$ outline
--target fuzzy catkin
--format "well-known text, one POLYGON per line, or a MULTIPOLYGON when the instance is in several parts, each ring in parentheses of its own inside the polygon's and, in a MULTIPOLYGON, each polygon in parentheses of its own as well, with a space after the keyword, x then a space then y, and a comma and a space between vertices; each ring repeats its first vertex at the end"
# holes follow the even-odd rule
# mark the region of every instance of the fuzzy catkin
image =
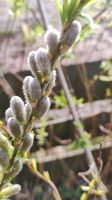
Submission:
POLYGON ((33 78, 29 83, 29 93, 32 101, 39 101, 39 100, 42 95, 42 93, 40 83, 39 81, 33 78))
POLYGON ((43 97, 39 102, 37 105, 36 110, 36 115, 37 119, 39 119, 44 116, 49 109, 50 107, 50 101, 49 97, 43 97))
POLYGON ((5 136, 1 133, 0 134, 0 147, 4 149, 9 156, 11 156, 14 148, 13 147, 10 143, 7 137, 5 136))
POLYGON ((26 123, 27 123, 31 115, 32 111, 32 107, 30 103, 26 103, 25 106, 25 119, 26 123))
POLYGON ((39 70, 37 66, 36 59, 35 54, 36 56, 36 51, 32 51, 29 53, 28 60, 28 64, 31 70, 32 74, 36 77, 38 77, 38 72, 39 70))
POLYGON ((74 41, 76 41, 78 37, 81 30, 81 26, 79 22, 78 21, 74 21, 70 26, 68 30, 62 34, 61 39, 60 37, 61 45, 61 50, 60 48, 61 53, 63 53, 68 50, 71 45, 72 45, 74 41))
POLYGON ((14 116, 12 109, 10 107, 5 111, 5 114, 6 122, 9 118, 14 116))
POLYGON ((14 117, 12 117, 8 119, 8 126, 11 134, 17 139, 21 138, 22 134, 22 129, 18 123, 17 119, 14 117))
POLYGON ((16 185, 11 185, 6 187, 1 190, 0 195, 0 199, 5 199, 11 196, 18 194, 21 190, 21 186, 18 184, 14 184, 16 185))
POLYGON ((53 70, 50 81, 48 83, 45 88, 44 94, 45 96, 49 96, 52 90, 55 85, 56 79, 56 72, 57 71, 53 70))
POLYGON ((0 149, 0 165, 3 167, 7 167, 9 163, 9 159, 7 154, 1 147, 0 149))
POLYGON ((17 96, 13 96, 11 99, 10 104, 10 106, 14 114, 14 115, 19 122, 22 123, 25 121, 24 105, 24 103, 21 98, 17 96))
POLYGON ((23 81, 23 92, 25 96, 27 102, 31 102, 31 98, 29 92, 29 84, 32 79, 33 81, 33 77, 31 76, 26 76, 23 81))
POLYGON ((50 61, 48 57, 48 53, 46 49, 42 48, 39 48, 36 53, 36 61, 39 69, 42 73, 45 78, 47 77, 48 78, 50 76, 51 72, 51 65, 50 61))
POLYGON ((56 52, 59 40, 59 32, 55 29, 50 29, 52 30, 48 30, 45 35, 45 40, 48 46, 49 51, 54 55, 55 51, 56 52))
POLYGON ((23 165, 21 160, 16 160, 14 163, 12 168, 9 174, 9 177, 11 177, 11 179, 15 177, 19 174, 22 169, 23 165))
POLYGON ((23 153, 30 151, 31 148, 33 144, 34 140, 34 134, 30 133, 27 133, 24 138, 23 141, 23 145, 22 143, 21 150, 19 150, 23 153))

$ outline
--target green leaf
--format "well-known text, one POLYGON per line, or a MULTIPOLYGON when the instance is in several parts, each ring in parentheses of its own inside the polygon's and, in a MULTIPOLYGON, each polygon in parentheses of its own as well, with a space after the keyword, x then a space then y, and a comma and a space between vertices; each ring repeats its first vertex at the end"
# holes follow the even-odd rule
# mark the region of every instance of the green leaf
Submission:
POLYGON ((80 16, 83 21, 88 25, 89 25, 89 28, 90 26, 93 30, 96 26, 92 18, 89 14, 85 13, 81 13, 80 16))
POLYGON ((63 25, 66 21, 67 19, 67 15, 68 11, 67 13, 68 5, 68 0, 64 0, 62 6, 62 23, 63 25))
POLYGON ((60 14, 61 16, 61 8, 62 10, 61 5, 59 1, 60 0, 56 0, 56 4, 58 11, 60 14))
POLYGON ((67 13, 68 19, 70 19, 74 16, 74 12, 75 13, 77 9, 80 4, 80 1, 82 0, 77 0, 73 1, 75 0, 70 0, 68 7, 68 12, 67 13))

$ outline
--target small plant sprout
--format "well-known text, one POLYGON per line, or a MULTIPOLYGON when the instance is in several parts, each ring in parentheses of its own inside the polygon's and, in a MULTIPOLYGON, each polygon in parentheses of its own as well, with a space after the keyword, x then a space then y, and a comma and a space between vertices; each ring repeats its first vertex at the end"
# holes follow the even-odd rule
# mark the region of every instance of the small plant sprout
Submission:
POLYGON ((104 195, 106 192, 107 194, 107 189, 105 185, 103 183, 99 175, 100 175, 102 167, 102 161, 99 162, 100 166, 100 170, 98 174, 97 173, 95 170, 95 168, 94 164, 91 164, 89 169, 85 172, 79 172, 79 174, 78 175, 85 181, 87 185, 86 186, 84 185, 81 186, 81 188, 83 192, 82 196, 81 196, 80 200, 86 200, 92 195, 96 195, 94 196, 100 197, 104 195), (91 177, 90 180, 86 177, 91 177))

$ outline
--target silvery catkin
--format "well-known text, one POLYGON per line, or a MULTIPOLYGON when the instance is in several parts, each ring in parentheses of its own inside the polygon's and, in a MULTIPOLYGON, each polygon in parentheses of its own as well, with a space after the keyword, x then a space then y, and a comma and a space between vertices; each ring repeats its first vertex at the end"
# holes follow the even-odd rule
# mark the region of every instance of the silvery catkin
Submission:
POLYGON ((0 199, 5 199, 11 196, 18 194, 21 190, 21 186, 18 184, 12 185, 11 183, 11 185, 4 188, 0 191, 0 199))
POLYGON ((39 101, 40 97, 41 99, 42 94, 40 82, 36 79, 34 77, 31 81, 30 79, 29 86, 29 93, 32 101, 39 101))
POLYGON ((17 139, 20 139, 22 135, 22 131, 23 133, 22 129, 18 123, 17 119, 14 117, 10 117, 12 118, 9 118, 7 123, 11 134, 17 139))
POLYGON ((36 59, 35 54, 36 56, 36 51, 32 51, 29 53, 28 60, 28 64, 31 70, 32 74, 36 77, 38 77, 38 72, 39 70, 37 66, 36 59))
POLYGON ((55 85, 56 79, 56 72, 54 69, 51 76, 51 78, 47 84, 46 85, 45 89, 44 90, 44 94, 45 96, 49 96, 52 90, 55 85))
POLYGON ((32 111, 32 107, 30 103, 26 103, 25 106, 25 119, 26 123, 27 123, 31 115, 32 111))
POLYGON ((28 152, 31 148, 33 144, 34 138, 34 134, 32 133, 27 133, 24 138, 23 141, 23 143, 21 147, 21 151, 20 149, 21 153, 23 153, 28 152))
POLYGON ((55 29, 51 29, 47 31, 45 35, 45 40, 48 46, 49 51, 54 55, 57 49, 58 44, 59 40, 59 32, 55 29))
POLYGON ((78 21, 74 21, 70 26, 68 30, 62 34, 61 38, 60 39, 61 43, 61 47, 60 52, 63 53, 68 50, 71 45, 72 45, 74 41, 76 41, 79 35, 81 30, 81 26, 79 22, 78 21))
POLYGON ((21 160, 19 159, 20 160, 16 160, 13 165, 11 170, 8 175, 10 178, 11 176, 11 179, 18 175, 22 169, 23 165, 21 160))
POLYGON ((3 167, 7 167, 9 163, 9 159, 7 153, 3 150, 5 149, 0 148, 0 165, 3 167))
POLYGON ((48 53, 46 49, 42 48, 39 48, 36 53, 36 61, 39 69, 42 73, 44 78, 47 79, 48 79, 51 73, 51 65, 50 61, 48 57, 48 53))
POLYGON ((26 76, 23 81, 23 92, 25 96, 27 102, 31 102, 31 98, 29 92, 29 82, 34 78, 31 76, 26 76))
POLYGON ((7 137, 0 132, 0 147, 4 149, 9 156, 11 156, 14 148, 13 147, 10 143, 7 137))
POLYGON ((36 110, 36 117, 39 119, 44 116, 49 109, 50 107, 50 101, 49 97, 43 97, 39 102, 37 105, 36 110))
POLYGON ((6 122, 9 118, 14 116, 12 109, 10 107, 5 111, 5 114, 6 122))
POLYGON ((13 96, 11 99, 10 104, 10 106, 14 114, 14 115, 19 122, 21 123, 22 121, 22 124, 25 120, 24 105, 24 103, 21 98, 17 96, 13 96))

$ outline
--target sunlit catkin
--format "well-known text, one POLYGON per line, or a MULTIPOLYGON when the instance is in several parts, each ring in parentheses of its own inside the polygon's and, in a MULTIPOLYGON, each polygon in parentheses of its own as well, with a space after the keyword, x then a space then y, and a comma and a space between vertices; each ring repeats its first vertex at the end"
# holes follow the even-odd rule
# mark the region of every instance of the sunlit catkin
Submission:
POLYGON ((71 25, 68 30, 63 33, 60 39, 61 43, 61 47, 60 52, 63 53, 67 50, 68 50, 68 48, 72 45, 74 41, 76 41, 78 37, 81 30, 81 26, 79 22, 78 21, 74 21, 71 25))
POLYGON ((6 121, 11 117, 15 116, 14 115, 11 108, 9 108, 5 111, 5 115, 6 121))
POLYGON ((55 85, 56 79, 56 72, 57 71, 53 70, 50 81, 48 83, 45 88, 44 93, 45 96, 49 96, 52 90, 55 85))
POLYGON ((25 121, 24 105, 24 103, 21 98, 17 96, 13 96, 11 99, 10 104, 10 106, 14 114, 14 115, 16 118, 20 123, 25 121))
POLYGON ((7 167, 9 163, 9 159, 7 153, 3 150, 5 149, 0 148, 0 165, 3 167, 7 167))
POLYGON ((31 76, 26 76, 23 81, 23 92, 25 96, 26 101, 29 102, 31 101, 31 98, 29 92, 29 82, 34 78, 31 76))
POLYGON ((8 155, 11 156, 14 148, 13 147, 10 143, 7 137, 1 133, 0 134, 0 147, 5 150, 8 155))
POLYGON ((0 192, 0 199, 7 199, 7 198, 17 194, 21 191, 21 186, 18 184, 14 184, 16 185, 10 185, 6 187, 3 188, 0 192))
POLYGON ((34 140, 34 134, 32 133, 27 133, 24 138, 23 143, 21 147, 21 153, 24 153, 30 151, 31 148, 33 144, 34 140))
POLYGON ((50 76, 51 72, 51 65, 50 61, 48 57, 48 53, 46 49, 42 48, 39 48, 36 53, 36 61, 39 69, 42 73, 45 78, 48 78, 50 76))
POLYGON ((27 123, 31 115, 32 111, 32 107, 30 103, 26 103, 25 106, 25 119, 26 123, 27 123))
POLYGON ((45 40, 48 46, 50 52, 54 55, 57 49, 58 44, 59 40, 59 32, 55 29, 51 29, 47 31, 45 36, 45 40))
POLYGON ((31 70, 32 74, 36 77, 38 77, 38 72, 39 70, 37 66, 35 55, 36 55, 36 51, 32 51, 29 53, 28 60, 28 64, 31 70))
POLYGON ((16 139, 20 139, 22 135, 22 129, 18 123, 17 119, 14 117, 12 117, 8 119, 8 125, 10 132, 16 139))
POLYGON ((33 78, 29 83, 29 93, 32 101, 39 101, 39 100, 42 95, 41 86, 39 81, 33 78))
POLYGON ((36 117, 39 119, 44 116, 49 109, 50 107, 50 101, 49 97, 43 97, 39 102, 37 105, 36 110, 36 117))
POLYGON ((15 177, 19 174, 22 169, 23 165, 21 160, 16 160, 14 163, 12 168, 10 172, 9 173, 9 177, 11 177, 11 179, 15 177))

